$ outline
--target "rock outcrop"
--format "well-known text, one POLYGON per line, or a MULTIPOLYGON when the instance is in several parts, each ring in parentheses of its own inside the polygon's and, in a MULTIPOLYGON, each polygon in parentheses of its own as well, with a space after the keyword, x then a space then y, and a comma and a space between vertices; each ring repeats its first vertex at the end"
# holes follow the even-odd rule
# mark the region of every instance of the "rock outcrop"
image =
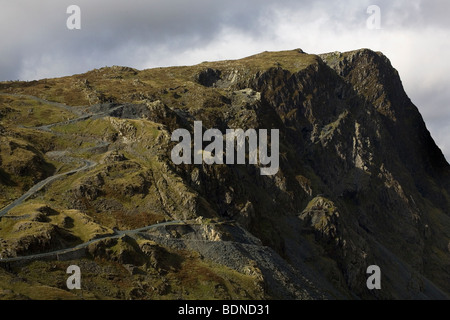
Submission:
MULTIPOLYGON (((263 291, 267 298, 296 299, 444 299, 450 296, 450 166, 433 140, 418 110, 405 93, 398 73, 382 53, 363 49, 350 52, 309 55, 300 50, 263 53, 236 61, 208 62, 190 67, 164 68, 139 71, 128 68, 105 68, 72 77, 44 82, 50 92, 66 92, 55 99, 75 107, 84 101, 86 113, 95 114, 94 118, 72 124, 60 124, 54 137, 56 146, 64 136, 81 144, 98 144, 107 149, 96 168, 73 177, 59 191, 48 187, 54 202, 91 215, 97 224, 122 230, 143 227, 163 221, 188 220, 187 225, 159 227, 138 233, 137 238, 106 239, 89 247, 89 255, 124 265, 133 276, 150 266, 162 272, 180 273, 183 268, 167 262, 174 259, 169 250, 193 252, 206 260, 251 277, 257 292, 263 291), (193 133, 193 121, 202 121, 204 129, 278 129, 280 133, 280 170, 273 176, 261 176, 258 165, 242 164, 238 165, 174 164, 170 158, 173 145, 170 136, 174 129, 183 128, 193 133), (366 285, 367 267, 378 264, 382 272, 382 290, 369 290, 366 285), (78 84, 69 86, 65 81, 78 84)), ((43 84, 38 81, 31 84, 15 83, 9 92, 38 95, 43 84)), ((1 158, 0 179, 12 168, 1 158)), ((37 171, 30 164, 24 163, 21 170, 37 171)), ((136 296, 146 296, 141 289, 133 289, 136 296)), ((160 294, 167 294, 171 289, 165 285, 160 294)), ((1 124, 2 132, 13 126, 1 124)), ((45 248, 52 244, 44 236, 45 248)), ((78 148, 70 144, 72 153, 78 148)))

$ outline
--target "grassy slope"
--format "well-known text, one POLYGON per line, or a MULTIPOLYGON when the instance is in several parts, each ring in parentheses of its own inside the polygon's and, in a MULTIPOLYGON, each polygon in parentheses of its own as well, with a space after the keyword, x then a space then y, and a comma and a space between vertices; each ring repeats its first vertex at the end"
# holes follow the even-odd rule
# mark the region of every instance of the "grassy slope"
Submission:
MULTIPOLYGON (((62 121, 75 116, 65 110, 28 99, 0 96, 0 124, 8 131, 7 139, 23 145, 23 151, 32 144, 39 152, 70 149, 72 156, 95 160, 100 164, 91 171, 76 174, 54 182, 34 200, 18 209, 17 214, 31 209, 26 206, 49 205, 59 213, 51 217, 49 222, 60 226, 66 217, 73 219, 73 227, 65 229, 81 241, 92 237, 98 225, 109 228, 130 229, 140 227, 162 220, 183 217, 189 210, 181 204, 195 198, 194 192, 181 179, 166 168, 166 162, 158 156, 167 156, 167 132, 157 124, 146 120, 118 120, 114 123, 110 118, 88 120, 69 125, 61 125, 54 128, 54 133, 46 133, 21 128, 17 125, 34 126, 62 121), (74 189, 85 183, 94 183, 99 175, 105 181, 103 185, 95 186, 101 193, 94 199, 83 203, 84 207, 73 211, 74 189), (119 149, 128 160, 118 163, 103 163, 104 155, 85 149, 105 140, 111 143, 110 149, 119 149), (142 174, 149 186, 146 192, 132 195, 123 192, 126 186, 142 185, 142 174), (95 228, 83 228, 82 217, 89 217, 95 228), (123 126, 134 127, 134 135, 130 136, 122 130, 123 126), (121 137, 127 137, 128 143, 124 142, 121 137)), ((292 51, 274 53, 268 52, 236 61, 207 62, 189 67, 158 68, 140 71, 122 67, 103 68, 70 77, 29 82, 0 83, 0 91, 32 95, 72 106, 85 106, 107 101, 140 103, 157 100, 172 108, 187 109, 193 114, 210 119, 223 111, 224 100, 228 94, 225 89, 206 88, 196 82, 195 75, 208 68, 220 70, 224 74, 238 71, 242 76, 253 76, 256 72, 280 67, 293 73, 317 63, 317 57, 292 51)), ((149 285, 168 289, 150 297, 177 298, 174 294, 186 286, 195 292, 190 297, 211 297, 212 289, 219 281, 214 277, 232 272, 219 266, 205 265, 203 261, 194 258, 185 260, 185 267, 173 272, 170 287, 155 278, 149 281, 149 285), (212 275, 195 287, 194 281, 198 274, 209 274, 204 270, 213 270, 212 275)), ((17 185, 2 183, 3 204, 18 196, 34 177, 22 176, 17 185)), ((332 137, 347 114, 341 114, 336 121, 329 124, 322 129, 319 137, 325 141, 332 137)), ((313 190, 320 182, 314 172, 305 172, 306 177, 298 175, 299 183, 313 190)), ((273 239, 271 221, 260 219, 258 228, 267 234, 266 239, 273 239)), ((41 155, 46 162, 63 171, 73 168, 74 164, 59 162, 41 155)), ((447 223, 448 219, 440 211, 431 213, 432 223, 437 229, 441 220, 447 223)), ((0 236, 6 239, 13 222, 0 222, 0 236)), ((5 163, 15 163, 17 159, 2 148, 2 170, 5 163)), ((247 284, 247 279, 240 274, 232 274, 237 283, 244 288, 247 284)), ((110 297, 116 295, 92 290, 90 297, 110 297)), ((444 256, 444 245, 433 248, 431 255, 444 256)), ((112 284, 106 281, 102 285, 114 291, 119 282, 112 284)), ((133 280, 125 280, 119 285, 129 289, 133 280)), ((9 179, 8 175, 0 171, 0 179, 9 179)), ((436 266, 429 264, 430 273, 434 273, 436 266)), ((117 278, 127 278, 124 273, 118 273, 117 278)), ((92 274, 92 282, 105 280, 95 278, 92 274)), ((95 261, 103 266, 110 263, 95 261)), ((42 267, 37 267, 36 274, 42 271, 42 267)), ((320 229, 322 220, 316 226, 320 229)), ((28 292, 24 295, 33 296, 28 292)), ((223 284, 229 289, 229 284, 223 284)))

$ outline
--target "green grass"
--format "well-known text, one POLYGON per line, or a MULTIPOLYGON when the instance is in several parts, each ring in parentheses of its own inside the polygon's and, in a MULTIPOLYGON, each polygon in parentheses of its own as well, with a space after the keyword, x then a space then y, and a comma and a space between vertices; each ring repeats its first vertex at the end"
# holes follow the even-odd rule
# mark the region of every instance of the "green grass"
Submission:
POLYGON ((68 291, 48 285, 43 285, 42 274, 47 279, 51 280, 53 275, 51 274, 48 275, 44 272, 40 274, 41 278, 40 281, 24 281, 19 277, 0 268, 0 300, 20 299, 21 300, 25 299, 42 300, 73 300, 79 297, 68 291))
POLYGON ((65 210, 57 216, 51 216, 51 222, 56 224, 60 226, 68 231, 78 238, 83 242, 89 241, 101 235, 106 235, 114 233, 112 230, 104 227, 94 222, 92 218, 83 213, 78 210, 65 210), (65 226, 63 222, 68 219, 69 217, 69 226, 65 226))
POLYGON ((60 125, 53 127, 53 131, 66 134, 71 134, 92 135, 100 137, 106 136, 118 132, 113 127, 110 122, 105 119, 97 119, 93 120, 89 118, 88 120, 80 121, 75 123, 69 124, 60 125))
POLYGON ((279 52, 265 52, 238 60, 228 61, 207 62, 192 66, 161 68, 157 68, 140 71, 117 67, 96 69, 83 74, 55 79, 47 79, 30 83, 18 82, 9 84, 10 89, 15 92, 36 96, 47 100, 59 102, 74 106, 91 105, 86 94, 97 95, 101 94, 118 102, 140 101, 139 98, 132 99, 134 93, 138 97, 142 96, 150 98, 156 94, 165 102, 175 103, 180 107, 183 103, 190 106, 201 105, 212 96, 216 95, 215 91, 207 92, 204 87, 196 83, 193 75, 207 68, 221 69, 224 73, 237 69, 243 77, 252 77, 256 71, 281 67, 293 73, 303 70, 310 65, 318 62, 318 56, 299 53, 297 50, 279 52), (174 88, 188 89, 179 103, 172 95, 178 91, 174 88), (88 86, 84 83, 88 80, 88 86))
POLYGON ((40 143, 44 145, 48 137, 43 137, 42 141, 36 136, 35 136, 23 131, 23 137, 18 136, 13 133, 11 135, 0 136, 0 158, 1 162, 0 175, 0 206, 4 206, 18 197, 38 181, 43 179, 52 174, 55 169, 52 163, 48 162, 38 148, 40 148, 40 143), (30 138, 30 142, 23 139, 30 138), (40 142, 31 143, 38 140, 40 142))
POLYGON ((156 244, 142 239, 136 243, 130 238, 127 242, 119 240, 108 249, 113 257, 125 250, 136 250, 146 242, 158 248, 162 260, 158 260, 159 267, 152 266, 149 256, 139 253, 140 264, 136 266, 140 270, 140 274, 133 275, 117 262, 102 258, 65 261, 35 261, 16 269, 12 272, 7 272, 0 268, 0 299, 9 298, 25 298, 50 300, 65 299, 129 299, 168 300, 182 298, 187 300, 236 299, 261 299, 265 297, 262 288, 259 284, 259 279, 200 258, 198 254, 181 250, 163 249, 156 244), (66 287, 65 283, 68 276, 65 272, 68 266, 73 264, 78 265, 82 269, 81 290, 69 291, 66 287))
POLYGON ((68 120, 76 117, 74 114, 64 109, 43 103, 37 101, 32 99, 19 97, 8 96, 0 94, 0 113, 4 115, 2 119, 6 124, 22 125, 28 127, 35 127, 47 124, 50 124, 68 120))
POLYGON ((0 221, 0 237, 4 239, 19 239, 31 235, 48 231, 55 226, 71 234, 82 242, 86 242, 100 235, 112 234, 112 230, 99 225, 94 222, 92 218, 77 210, 53 210, 54 214, 44 216, 46 221, 34 221, 35 215, 43 215, 39 212, 43 209, 50 206, 38 200, 30 200, 20 205, 13 209, 4 217, 0 221), (19 226, 27 226, 19 232, 19 226))

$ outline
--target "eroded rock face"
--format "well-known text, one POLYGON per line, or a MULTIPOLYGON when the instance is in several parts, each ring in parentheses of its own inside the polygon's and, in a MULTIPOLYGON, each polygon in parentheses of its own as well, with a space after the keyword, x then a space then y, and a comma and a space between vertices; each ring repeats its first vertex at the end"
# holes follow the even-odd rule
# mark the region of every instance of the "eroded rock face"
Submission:
MULTIPOLYGON (((383 54, 364 49, 345 53, 337 52, 315 56, 298 50, 278 53, 264 53, 241 60, 211 63, 173 69, 137 71, 119 68, 95 72, 92 80, 82 82, 81 99, 97 103, 110 96, 114 103, 93 106, 88 110, 105 113, 104 126, 109 136, 100 138, 109 143, 108 150, 96 169, 79 175, 66 191, 71 206, 109 221, 114 218, 133 221, 133 226, 142 227, 151 222, 143 219, 155 214, 167 220, 189 220, 193 225, 168 226, 146 234, 149 242, 141 243, 127 239, 104 240, 89 247, 90 254, 126 265, 132 275, 147 260, 156 269, 177 272, 177 266, 163 263, 170 256, 167 247, 193 251, 215 262, 252 277, 270 298, 442 298, 450 293, 450 167, 432 139, 417 109, 404 92, 398 73, 383 54), (171 148, 170 133, 179 127, 192 131, 195 120, 203 122, 205 128, 278 129, 280 133, 280 170, 274 176, 261 176, 256 165, 174 165, 170 159, 171 148), (367 266, 380 265, 383 277, 383 291, 371 291, 366 288, 367 266), (97 97, 98 87, 102 88, 102 97, 97 97)), ((45 223, 46 216, 36 215, 31 223, 45 223)), ((46 246, 50 243, 45 232, 41 243, 46 246)), ((24 233, 30 224, 16 225, 24 233)), ((136 289, 133 294, 140 297, 143 293, 136 289)))
MULTIPOLYGON (((419 274, 433 279, 435 274, 427 273, 426 261, 431 258, 429 253, 438 247, 445 251, 448 240, 445 236, 435 244, 425 238, 431 228, 442 229, 439 225, 430 226, 431 211, 437 210, 448 227, 449 166, 429 135, 417 110, 403 90, 398 74, 384 55, 368 50, 359 51, 321 55, 306 68, 293 72, 280 66, 267 69, 247 77, 241 71, 230 88, 247 88, 231 93, 231 104, 222 120, 231 127, 233 104, 250 107, 259 126, 280 128, 287 158, 281 159, 281 169, 276 176, 262 178, 257 176, 251 167, 234 170, 227 168, 187 167, 183 169, 192 173, 189 179, 196 190, 208 200, 219 214, 236 220, 280 253, 285 253, 287 242, 295 241, 300 248, 302 236, 296 238, 288 235, 288 230, 297 228, 284 225, 289 216, 303 212, 302 217, 313 228, 318 245, 336 262, 346 287, 353 293, 365 298, 372 295, 365 286, 365 271, 368 265, 383 261, 390 278, 394 279, 396 259, 412 267, 404 272, 415 278, 413 270, 419 270, 419 274), (305 209, 316 194, 324 194, 324 208, 315 210, 305 209), (386 259, 386 249, 395 259, 386 259)), ((424 293, 421 286, 407 285, 408 281, 398 280, 402 284, 386 293, 386 297, 417 297, 424 293), (403 285, 409 289, 397 289, 403 285)), ((210 86, 218 82, 234 67, 229 64, 229 68, 205 71, 210 86)), ((447 257, 436 264, 447 265, 450 261, 447 257)), ((438 280, 440 287, 450 288, 438 280)), ((440 268, 447 278, 450 274, 440 268)), ((319 258, 316 266, 321 269, 319 258)))

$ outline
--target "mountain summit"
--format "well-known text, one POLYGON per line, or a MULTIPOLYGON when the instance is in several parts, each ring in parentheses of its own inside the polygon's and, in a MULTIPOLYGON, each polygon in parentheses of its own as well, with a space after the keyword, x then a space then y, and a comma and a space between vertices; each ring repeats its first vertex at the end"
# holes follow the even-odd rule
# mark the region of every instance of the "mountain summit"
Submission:
POLYGON ((418 110, 405 93, 398 73, 384 54, 366 49, 314 55, 297 50, 280 52, 265 52, 239 60, 208 62, 193 66, 137 70, 126 67, 107 67, 68 77, 27 82, 0 82, 0 208, 0 299, 36 298, 42 285, 49 286, 46 298, 77 298, 77 293, 65 289, 66 266, 79 265, 84 278, 84 298, 155 299, 207 299, 448 299, 450 295, 450 166, 433 140, 418 110), (229 129, 279 131, 279 168, 274 175, 260 175, 261 164, 249 161, 217 164, 175 164, 171 159, 171 152, 176 144, 170 137, 177 128, 194 135, 194 122, 202 124, 204 130, 213 128, 224 134, 229 129), (368 289, 369 266, 379 266, 381 289, 368 289))

